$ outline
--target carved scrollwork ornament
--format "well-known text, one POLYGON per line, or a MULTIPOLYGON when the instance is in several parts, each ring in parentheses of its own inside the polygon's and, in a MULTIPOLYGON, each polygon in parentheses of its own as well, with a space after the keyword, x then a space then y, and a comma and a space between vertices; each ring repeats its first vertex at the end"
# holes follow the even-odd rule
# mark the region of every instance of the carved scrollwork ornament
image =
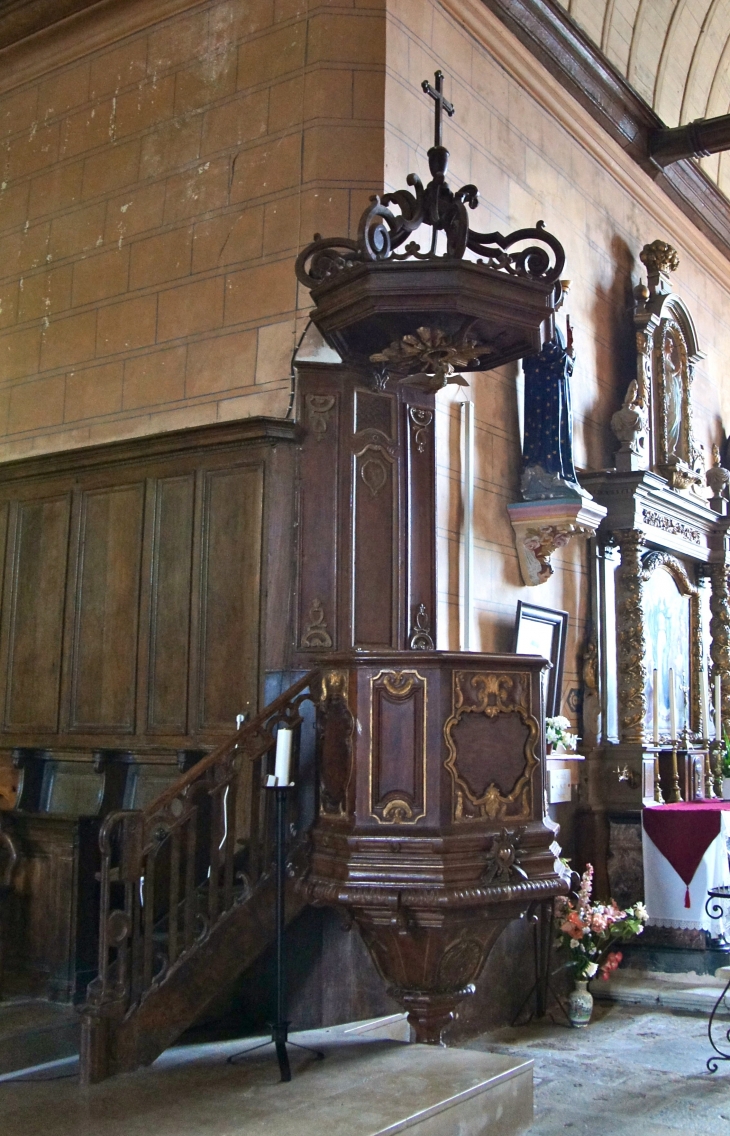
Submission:
POLYGON ((325 613, 321 601, 316 597, 312 602, 308 615, 309 622, 304 629, 301 642, 302 648, 332 648, 332 640, 329 634, 325 617, 325 613))
MULTIPOLYGON (((417 174, 408 174, 406 181, 409 188, 373 197, 359 220, 357 241, 347 238, 322 238, 320 234, 298 256, 295 267, 297 278, 310 289, 360 263, 381 261, 426 260, 463 260, 468 248, 489 269, 524 278, 549 283, 558 282, 565 262, 564 249, 539 220, 534 228, 523 228, 505 236, 498 232, 483 233, 469 228, 467 209, 475 209, 479 199, 478 188, 470 183, 453 192, 447 182, 449 152, 441 143, 441 107, 450 107, 439 86, 434 143, 428 152, 431 180, 425 187, 417 174), (418 241, 409 239, 424 225, 431 228, 430 242, 424 252, 418 241), (440 232, 445 236, 445 251, 440 255, 436 249, 440 232)), ((433 97, 433 88, 424 80, 424 91, 433 97)), ((444 78, 437 72, 437 86, 444 78)))
POLYGON ((433 421, 433 411, 412 406, 409 409, 409 416, 414 437, 414 442, 417 452, 421 454, 425 452, 428 439, 428 428, 433 421))
POLYGON ((309 426, 318 442, 322 440, 327 431, 330 414, 335 405, 335 396, 308 394, 305 399, 309 426))
POLYGON ((482 883, 488 885, 498 884, 502 885, 507 884, 515 877, 522 879, 527 879, 527 873, 520 867, 520 843, 526 831, 525 826, 512 830, 503 827, 499 833, 495 835, 485 861, 485 866, 481 879, 482 883))
POLYGON ((538 763, 536 752, 539 736, 538 723, 529 710, 529 676, 525 674, 474 673, 457 671, 453 677, 454 685, 451 715, 444 725, 444 738, 448 754, 444 764, 453 781, 453 819, 458 822, 482 818, 494 819, 506 815, 528 819, 532 805, 531 788, 533 771, 538 763), (524 752, 525 760, 524 769, 508 793, 503 793, 495 783, 491 783, 481 795, 476 794, 459 769, 459 760, 454 731, 463 716, 470 713, 484 714, 488 719, 504 713, 516 713, 527 729, 524 752))

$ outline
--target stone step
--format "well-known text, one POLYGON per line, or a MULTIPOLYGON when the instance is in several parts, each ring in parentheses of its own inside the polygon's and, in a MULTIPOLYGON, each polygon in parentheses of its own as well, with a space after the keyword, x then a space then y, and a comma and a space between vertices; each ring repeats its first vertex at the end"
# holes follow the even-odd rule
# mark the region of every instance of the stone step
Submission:
POLYGON ((48 1084, 3 1084, 3 1114, 13 1120, 13 1133, 29 1132, 46 1103, 54 1109, 54 1136, 128 1136, 130 1131, 154 1131, 156 1136, 180 1136, 181 1132, 210 1136, 320 1136, 332 1133, 362 1136, 512 1136, 526 1132, 533 1120, 532 1061, 523 1057, 417 1045, 389 1040, 375 1040, 378 1031, 404 1034, 401 1014, 373 1029, 362 1023, 292 1034, 292 1041, 322 1051, 326 1058, 319 1062, 303 1050, 291 1046, 292 1081, 282 1085, 272 1046, 252 1051, 258 1038, 168 1049, 150 1068, 100 1083, 80 1095, 76 1078, 48 1084), (232 1065, 227 1059, 240 1054, 232 1065))
POLYGON ((714 975, 689 972, 681 973, 642 971, 622 968, 614 972, 608 981, 601 980, 592 982, 590 988, 594 998, 626 1004, 663 1007, 672 1010, 708 1015, 730 976, 730 967, 726 966, 717 969, 714 975))
POLYGON ((0 1002, 0 1076, 23 1069, 67 1058, 79 1054, 80 1025, 78 1012, 72 1006, 36 999, 18 999, 0 1002))

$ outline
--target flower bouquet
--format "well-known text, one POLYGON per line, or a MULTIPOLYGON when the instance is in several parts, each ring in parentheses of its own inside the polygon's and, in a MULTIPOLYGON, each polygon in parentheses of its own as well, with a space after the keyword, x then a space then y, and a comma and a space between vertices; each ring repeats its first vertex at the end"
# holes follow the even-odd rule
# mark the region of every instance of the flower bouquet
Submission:
POLYGON ((553 747, 562 746, 564 752, 573 753, 577 747, 578 736, 570 731, 570 721, 562 715, 545 718, 546 728, 546 742, 549 753, 553 747))
POLYGON ((585 984, 599 973, 606 981, 622 960, 622 952, 613 948, 642 932, 648 916, 645 906, 640 901, 624 911, 612 900, 608 906, 591 901, 594 869, 589 863, 583 875, 577 895, 556 899, 555 920, 559 946, 567 946, 569 951, 568 967, 572 970, 578 992, 571 996, 570 1009, 571 1021, 576 1025, 587 1025, 592 1011, 592 998, 585 984))

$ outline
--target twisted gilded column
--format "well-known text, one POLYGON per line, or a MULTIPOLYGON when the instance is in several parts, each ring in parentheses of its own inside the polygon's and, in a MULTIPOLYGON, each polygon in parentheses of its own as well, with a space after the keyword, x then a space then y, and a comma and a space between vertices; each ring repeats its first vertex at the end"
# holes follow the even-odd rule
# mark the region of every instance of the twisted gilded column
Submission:
POLYGON ((712 662, 712 679, 713 689, 716 676, 720 675, 722 699, 722 729, 730 734, 730 590, 728 584, 728 567, 726 562, 710 565, 710 580, 711 584, 710 607, 711 612, 710 629, 710 654, 712 662))
POLYGON ((621 552, 621 565, 617 581, 617 644, 618 666, 619 722, 621 741, 642 743, 647 706, 646 693, 646 643, 643 604, 642 556, 645 548, 642 533, 637 530, 620 530, 615 533, 621 552))

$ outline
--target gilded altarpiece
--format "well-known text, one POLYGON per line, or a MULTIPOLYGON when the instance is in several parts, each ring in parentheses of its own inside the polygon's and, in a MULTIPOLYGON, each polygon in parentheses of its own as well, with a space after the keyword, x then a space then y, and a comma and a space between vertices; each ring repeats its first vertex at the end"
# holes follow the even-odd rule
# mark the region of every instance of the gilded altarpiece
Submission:
MULTIPOLYGON (((672 288, 669 273, 679 265, 675 251, 658 240, 641 251, 648 278, 634 289, 637 371, 611 424, 620 443, 614 469, 584 476, 583 481, 608 512, 592 544, 593 631, 584 653, 584 735, 589 753, 584 818, 587 853, 602 843, 615 872, 629 871, 611 847, 615 825, 638 824, 642 806, 714 795, 716 780, 710 758, 706 725, 701 713, 704 676, 709 690, 716 671, 730 685, 727 663, 720 659, 722 618, 727 615, 726 521, 711 505, 705 479, 704 456, 693 434, 692 389, 694 366, 702 357, 690 312, 672 288), (675 730, 670 721, 670 684, 674 688, 675 730)), ((603 885, 613 891, 616 883, 611 877, 603 885)))

